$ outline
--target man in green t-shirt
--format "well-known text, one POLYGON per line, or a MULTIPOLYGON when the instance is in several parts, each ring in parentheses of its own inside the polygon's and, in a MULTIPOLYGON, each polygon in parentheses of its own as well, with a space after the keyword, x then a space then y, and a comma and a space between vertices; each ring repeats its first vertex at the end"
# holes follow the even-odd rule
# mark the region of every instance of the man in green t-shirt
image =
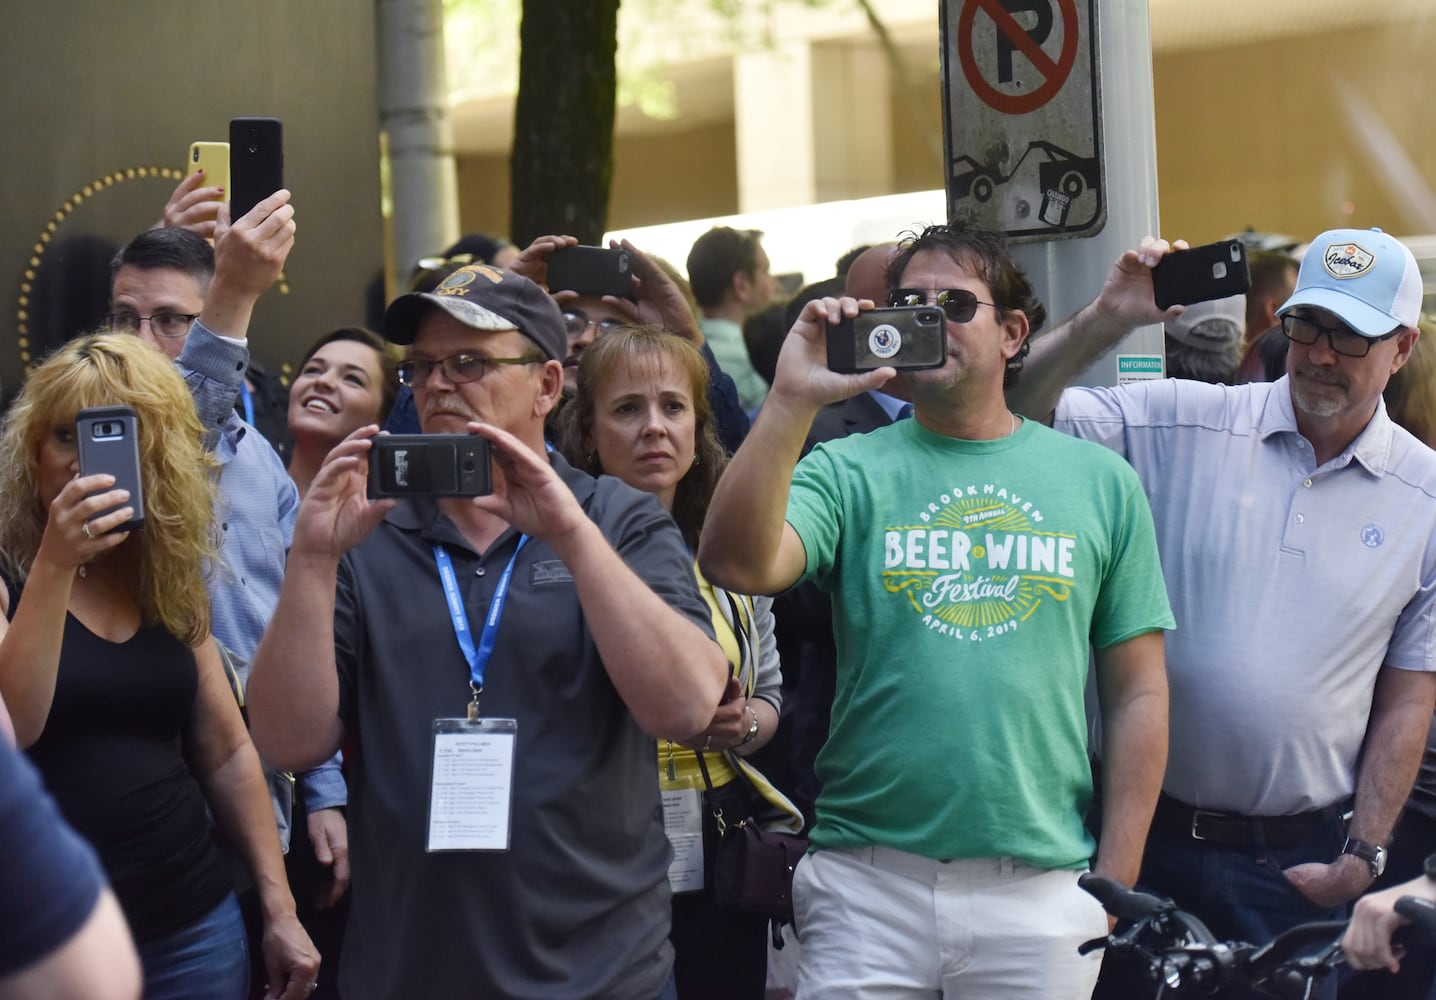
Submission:
POLYGON ((839 663, 830 737, 816 761, 822 784, 811 853, 795 876, 795 903, 801 943, 799 997, 978 996, 1055 1000, 1090 996, 1098 960, 1077 956, 1079 942, 1106 932, 1105 914, 1074 883, 1086 868, 1133 883, 1166 761, 1167 703, 1162 630, 1173 627, 1147 502, 1134 472, 1118 457, 1014 416, 1002 394, 1046 314, 998 235, 939 225, 906 242, 888 269, 889 305, 937 305, 944 312, 947 353, 942 367, 902 372, 916 418, 818 447, 798 463, 805 436, 820 406, 883 385, 894 369, 840 376, 825 367, 826 327, 867 307, 851 299, 822 299, 806 306, 783 347, 772 392, 750 436, 718 486, 699 549, 706 576, 741 593, 775 593, 809 578, 832 595, 839 663), (1092 648, 1104 731, 1103 838, 1097 850, 1081 822, 1092 796, 1083 698, 1092 648))

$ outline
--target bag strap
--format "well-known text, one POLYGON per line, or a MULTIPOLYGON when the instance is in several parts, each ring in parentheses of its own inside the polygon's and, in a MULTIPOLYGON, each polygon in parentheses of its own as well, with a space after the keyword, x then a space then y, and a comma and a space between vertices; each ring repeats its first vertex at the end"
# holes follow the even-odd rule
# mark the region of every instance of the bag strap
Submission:
POLYGON ((713 794, 715 790, 708 770, 706 766, 704 753, 700 751, 693 751, 709 795, 708 799, 712 815, 715 821, 720 838, 726 833, 727 825, 722 808, 716 805, 716 796, 713 794))

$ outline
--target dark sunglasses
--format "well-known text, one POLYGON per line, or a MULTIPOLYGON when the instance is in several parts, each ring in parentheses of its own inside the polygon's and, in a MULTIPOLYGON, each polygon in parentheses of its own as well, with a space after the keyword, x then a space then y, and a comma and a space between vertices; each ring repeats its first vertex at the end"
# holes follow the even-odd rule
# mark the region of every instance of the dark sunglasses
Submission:
POLYGON ((907 288, 897 288, 888 293, 887 304, 891 307, 909 307, 935 305, 942 309, 948 321, 955 323, 965 323, 972 320, 979 305, 988 305, 1001 312, 996 304, 979 300, 973 292, 963 289, 942 289, 930 290, 907 288))

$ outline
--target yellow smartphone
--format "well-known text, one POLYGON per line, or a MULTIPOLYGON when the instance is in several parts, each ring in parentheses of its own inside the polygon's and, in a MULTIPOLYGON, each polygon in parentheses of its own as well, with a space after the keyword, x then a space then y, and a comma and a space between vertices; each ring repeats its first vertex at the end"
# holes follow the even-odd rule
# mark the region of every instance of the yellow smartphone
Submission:
POLYGON ((225 190, 226 200, 229 193, 230 177, 229 142, 198 141, 191 144, 187 161, 187 175, 192 175, 203 168, 205 175, 205 186, 219 186, 225 190))

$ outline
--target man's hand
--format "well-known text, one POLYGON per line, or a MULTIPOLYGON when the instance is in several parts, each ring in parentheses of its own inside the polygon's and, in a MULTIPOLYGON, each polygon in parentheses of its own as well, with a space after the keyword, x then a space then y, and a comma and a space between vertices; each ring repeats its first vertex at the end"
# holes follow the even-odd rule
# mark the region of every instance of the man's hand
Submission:
POLYGON ((556 548, 559 541, 581 528, 592 524, 569 488, 552 468, 546 456, 536 452, 516 437, 493 425, 471 421, 466 425, 469 432, 483 436, 491 443, 492 462, 501 475, 495 478, 493 494, 474 498, 474 506, 501 518, 525 535, 542 539, 556 548))
POLYGON ((245 339, 255 301, 277 281, 294 244, 296 228, 289 192, 282 189, 259 203, 246 215, 230 224, 227 204, 221 208, 216 229, 215 254, 215 274, 205 299, 200 321, 212 332, 237 339, 245 339))
POLYGON ((1369 866, 1364 860, 1344 853, 1331 863, 1304 863, 1284 870, 1285 877, 1301 894, 1318 907, 1329 909, 1343 905, 1358 896, 1368 888, 1373 880, 1369 866))
POLYGON ((1353 915, 1341 942, 1348 964, 1359 970, 1385 969, 1392 973, 1398 972, 1401 949, 1392 947, 1392 935, 1408 921, 1394 910, 1398 899, 1409 896, 1436 903, 1436 883, 1422 875, 1413 880, 1361 898, 1355 904, 1353 915))
POLYGON ((266 1000, 304 1000, 314 991, 310 984, 316 982, 321 957, 295 915, 291 912, 284 915, 266 920, 262 940, 262 948, 268 980, 264 996, 266 1000))
POLYGON ((1185 307, 1176 305, 1164 311, 1156 306, 1153 289, 1151 271, 1168 252, 1188 249, 1187 241, 1181 240, 1171 242, 1151 236, 1142 238, 1137 249, 1124 252, 1114 266, 1093 306, 1113 325, 1130 329, 1138 326, 1165 322, 1181 315, 1185 307))
POLYGON ((806 303, 781 348, 769 397, 799 401, 814 409, 882 386, 897 373, 894 368, 884 367, 862 374, 837 374, 827 368, 826 327, 856 316, 859 311, 873 308, 872 301, 844 297, 816 299, 806 303))
POLYGON ((535 238, 506 268, 548 289, 548 266, 551 255, 556 250, 577 245, 579 241, 576 237, 565 235, 546 235, 535 238))
POLYGON ((214 239, 220 209, 226 206, 226 193, 223 188, 206 185, 203 169, 187 176, 177 185, 166 204, 160 221, 153 228, 175 228, 187 230, 207 239, 214 239))
POLYGON ((319 889, 313 902, 317 909, 326 909, 335 905, 347 890, 350 880, 349 852, 347 836, 347 822, 343 810, 337 807, 315 810, 307 815, 307 829, 316 860, 330 869, 330 878, 327 884, 319 889))
POLYGON ((379 429, 376 425, 368 425, 354 431, 329 453, 299 506, 290 554, 315 557, 337 562, 342 555, 373 531, 395 504, 393 499, 371 500, 367 497, 368 454, 379 429))

